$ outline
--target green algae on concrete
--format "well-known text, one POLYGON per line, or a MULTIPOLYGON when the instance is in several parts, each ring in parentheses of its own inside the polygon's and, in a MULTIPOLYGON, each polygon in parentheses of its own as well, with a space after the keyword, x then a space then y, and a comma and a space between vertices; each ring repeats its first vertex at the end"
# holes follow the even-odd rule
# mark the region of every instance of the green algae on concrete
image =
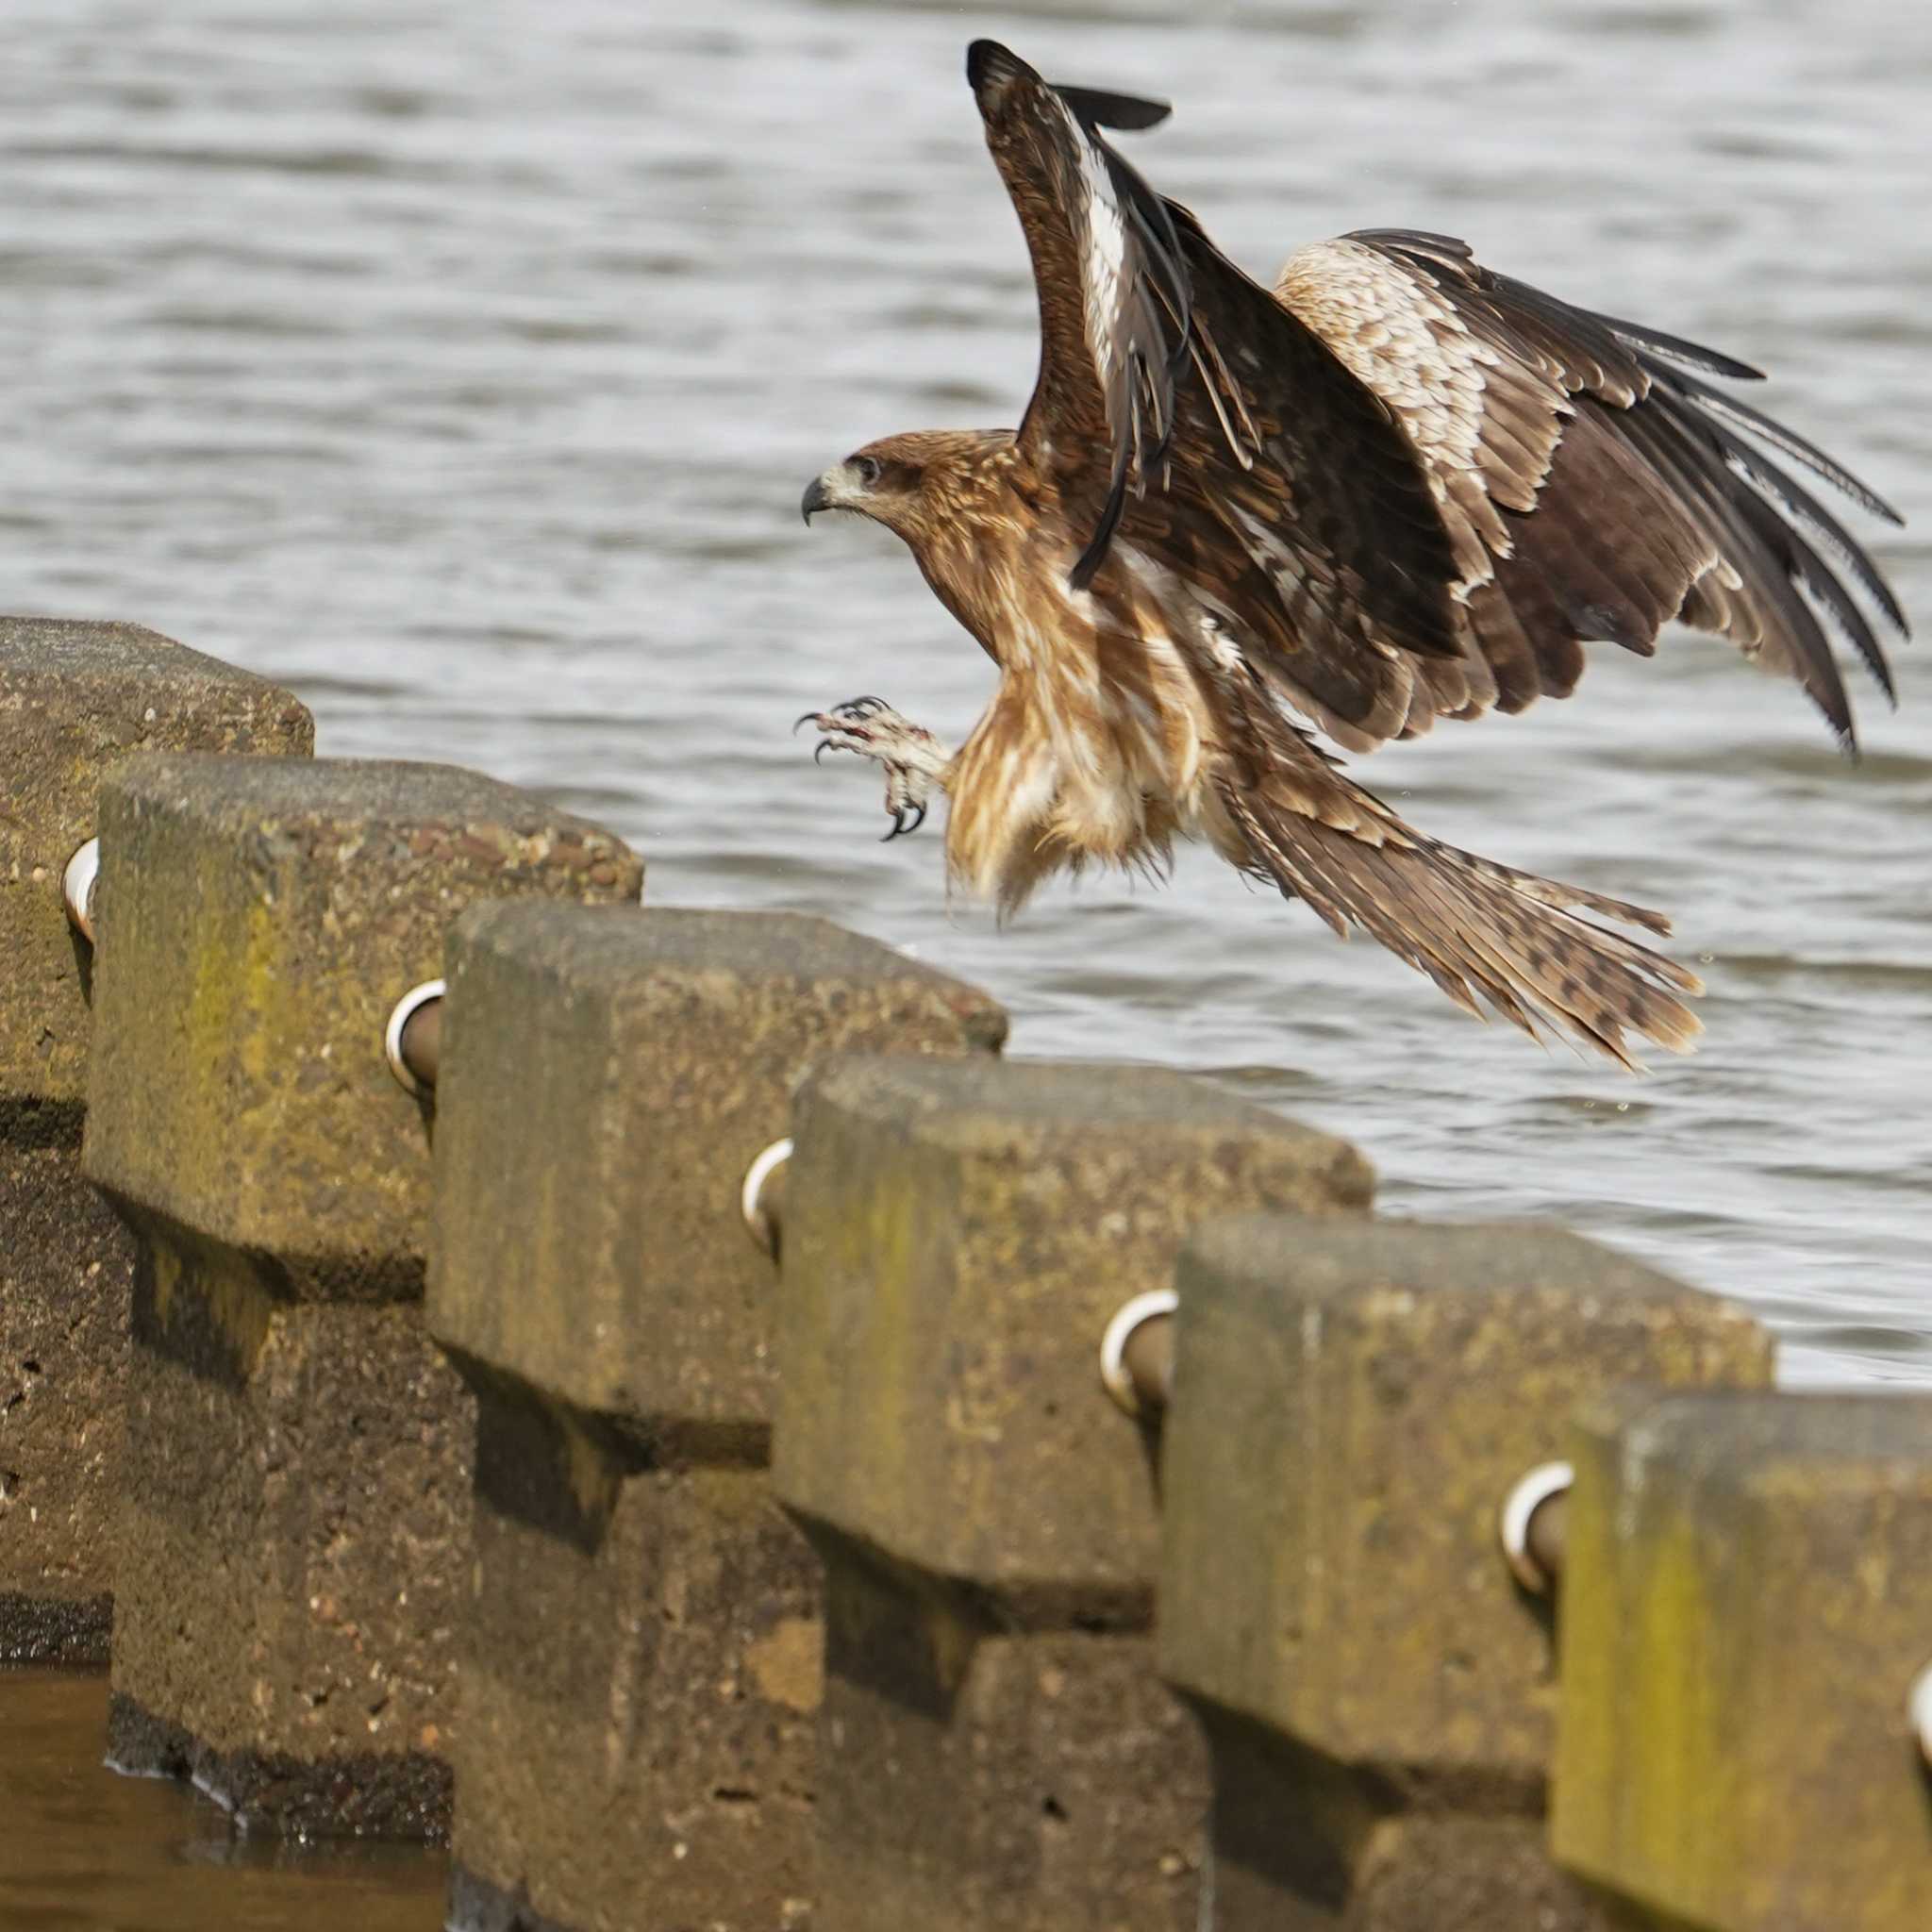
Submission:
POLYGON ((792 1088, 820 1057, 855 1049, 937 1059, 996 1051, 1007 1021, 986 994, 818 919, 789 915, 521 905, 477 908, 459 921, 448 945, 428 1322, 475 1380, 479 1404, 472 1596, 463 1620, 451 1924, 469 1932, 529 1925, 580 1932, 648 1922, 754 1932, 802 1925, 810 1908, 815 1744, 824 1642, 818 1562, 772 1495, 768 1469, 777 1271, 743 1226, 740 1188, 753 1158, 788 1130, 792 1088))
POLYGON ((132 1252, 125 1232, 79 1172, 94 950, 70 927, 61 896, 66 860, 97 829, 97 794, 104 776, 142 751, 172 747, 299 758, 311 748, 312 722, 290 692, 135 625, 0 616, 0 1661, 103 1662, 107 1657, 113 1572, 110 1526, 119 1465, 132 1252))
POLYGON ((1561 1452, 1567 1415, 1605 1386, 1639 1378, 1664 1385, 1763 1384, 1771 1372, 1770 1341, 1741 1311, 1570 1234, 1526 1226, 1296 1221, 1268 1216, 1205 1227, 1181 1256, 1176 1372, 1166 1433, 1160 1651, 1163 1673, 1202 1710, 1215 1749, 1218 1923, 1229 1932, 1307 1924, 1367 1932, 1469 1932, 1503 1923, 1566 1932, 1603 1923, 1596 1905, 1553 1870, 1542 1849, 1542 1807, 1557 1689, 1546 1616, 1515 1587, 1497 1548, 1497 1511, 1516 1479, 1561 1452))
POLYGON ((302 757, 313 748, 313 720, 291 692, 137 625, 0 616, 0 958, 6 962, 6 996, 0 1007, 0 1110, 15 1101, 83 1102, 89 1038, 87 944, 70 929, 62 898, 63 870, 75 849, 97 831, 97 797, 103 778, 140 751, 182 750, 302 757))
POLYGON ((754 1158, 788 1131, 791 1089, 825 1055, 868 1050, 930 1057, 995 1052, 1006 1035, 1006 1016, 989 995, 822 920, 800 915, 651 909, 640 919, 531 905, 481 908, 458 924, 449 942, 436 1257, 430 1286, 430 1322, 441 1341, 585 1409, 648 1420, 654 1426, 768 1424, 775 1381, 772 1339, 774 1267, 749 1239, 739 1209, 741 1182, 754 1158))
POLYGON ((256 1826, 300 1834, 434 1835, 448 1826, 457 1611, 468 1585, 475 1402, 422 1320, 433 1110, 402 1091, 382 1058, 382 1026, 398 994, 439 970, 445 928, 472 902, 496 896, 634 901, 641 868, 614 837, 511 789, 455 768, 330 760, 294 763, 161 755, 131 762, 103 791, 100 914, 104 926, 86 1161, 137 1236, 126 1484, 119 1527, 109 1747, 125 1766, 192 1775, 256 1826))
POLYGON ((934 1065, 856 1059, 833 1063, 803 1088, 796 1110, 779 1346, 784 1374, 776 1465, 782 1493, 817 1523, 878 1545, 917 1568, 1014 1596, 1108 1590, 1144 1598, 1158 1563, 1158 1531, 1147 1460, 1137 1430, 1097 1394, 1097 1346, 1107 1320, 1130 1294, 1167 1285, 1181 1239, 1201 1219, 1256 1208, 1361 1213, 1372 1199, 1373 1170, 1354 1149, 1174 1072, 1141 1067, 1029 1062, 934 1065), (1039 1500, 1024 1510, 1009 1507, 1016 1492, 1039 1500))
POLYGON ((1264 1208, 1349 1217, 1368 1208, 1374 1175, 1356 1151, 1177 1074, 1123 1066, 901 1062, 858 1058, 829 1063, 801 1090, 788 1192, 775 1469, 780 1491, 827 1562, 827 1667, 820 1763, 821 1914, 843 1932, 939 1924, 967 1932, 1183 1932, 1198 1915, 1208 1765, 1195 1725, 1157 1680, 1150 1632, 1157 1549, 1156 1442, 1107 1401, 1096 1358, 1104 1324, 1128 1296, 1168 1284, 1182 1238, 1201 1217, 1264 1208))
POLYGON ((100 905, 129 968, 103 958, 95 1024, 117 1056, 110 1075, 95 1083, 85 1147, 90 1174, 131 1210, 183 1224, 261 1258, 290 1297, 369 1300, 420 1295, 429 1201, 429 1155, 422 1108, 394 1082, 382 1055, 383 1029, 393 1002, 414 983, 440 974, 444 932, 472 901, 514 895, 621 902, 638 898, 642 869, 615 836, 484 776, 447 766, 332 759, 304 763, 164 757, 134 763, 103 790, 100 905))
POLYGON ((1932 1657, 1932 1398, 1903 1393, 1672 1395, 1629 1390, 1590 1407, 1570 1435, 1575 1475, 1569 1514, 1562 1650, 1564 1690, 1551 1815, 1556 1856, 1620 1903, 1620 1924, 1712 1932, 1917 1932, 1932 1921, 1932 1798, 1907 1716, 1907 1691, 1932 1657))

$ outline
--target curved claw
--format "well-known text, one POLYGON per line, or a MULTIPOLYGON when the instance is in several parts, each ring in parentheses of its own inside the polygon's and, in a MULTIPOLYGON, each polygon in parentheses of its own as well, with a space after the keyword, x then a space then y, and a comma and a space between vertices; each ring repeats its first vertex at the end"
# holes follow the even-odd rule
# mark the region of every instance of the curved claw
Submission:
POLYGON ((848 722, 862 721, 888 708, 883 698, 868 694, 834 704, 825 710, 808 710, 795 719, 791 729, 794 735, 807 722, 820 723, 822 729, 828 728, 823 722, 827 719, 848 722))
POLYGON ((918 830, 924 821, 927 808, 921 804, 893 810, 893 827, 884 835, 880 842, 890 842, 895 839, 918 830))
POLYGON ((815 765, 819 764, 826 752, 834 748, 831 741, 823 739, 813 749, 813 758, 815 765))

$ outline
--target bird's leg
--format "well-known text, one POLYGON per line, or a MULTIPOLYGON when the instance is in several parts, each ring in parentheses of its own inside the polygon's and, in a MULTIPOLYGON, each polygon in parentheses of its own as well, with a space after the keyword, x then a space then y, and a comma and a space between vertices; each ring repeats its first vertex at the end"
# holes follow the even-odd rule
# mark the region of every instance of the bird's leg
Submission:
POLYGON ((880 699, 867 695, 841 703, 824 711, 808 712, 796 724, 812 723, 823 735, 814 751, 815 761, 828 751, 848 751, 874 759, 886 768, 886 807, 894 823, 885 841, 917 829, 924 821, 932 789, 943 790, 952 754, 934 734, 910 723, 880 699))

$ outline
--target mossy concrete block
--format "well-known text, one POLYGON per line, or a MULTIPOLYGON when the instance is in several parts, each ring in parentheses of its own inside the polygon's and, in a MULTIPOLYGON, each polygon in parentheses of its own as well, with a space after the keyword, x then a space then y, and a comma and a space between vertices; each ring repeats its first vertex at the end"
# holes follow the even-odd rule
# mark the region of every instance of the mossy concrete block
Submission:
POLYGON ((79 1172, 94 950, 70 927, 61 895, 64 867, 75 849, 95 831, 101 779, 140 750, 175 747, 299 757, 313 743, 310 717, 290 692, 135 625, 0 616, 0 1661, 105 1662, 112 1603, 111 1514, 121 1433, 131 1256, 128 1237, 79 1172))
POLYGON ((365 1299, 420 1295, 429 1202, 429 1158, 422 1108, 391 1077, 381 1049, 391 1007, 410 985, 439 974, 447 926, 473 900, 511 896, 635 901, 642 868, 617 838, 515 789, 456 767, 359 760, 291 761, 165 756, 130 763, 102 791, 99 908, 109 940, 100 963, 95 1025, 106 1070, 93 1083, 85 1146, 89 1171, 130 1213, 177 1224, 260 1258, 291 1297, 365 1299))
POLYGON ((137 1234, 127 1478, 119 1526, 111 1745, 130 1768, 190 1773, 255 1825, 292 1833, 437 1834, 448 1824, 458 1608, 469 1583, 475 1399, 428 1335, 422 1313, 430 1174, 428 1110, 395 1084, 381 1055, 382 1027, 398 994, 439 970, 445 928, 473 900, 514 896, 620 901, 637 896, 639 862, 613 836, 490 780, 450 768, 343 761, 281 762, 161 756, 131 763, 104 790, 99 913, 105 925, 86 1159, 137 1234))
POLYGON ((1592 1406, 1573 1429, 1562 1645, 1563 1702, 1551 1820, 1556 1856, 1622 1902, 1629 1924, 1710 1932, 1920 1932, 1932 1919, 1932 1799, 1907 1716, 1907 1693, 1932 1656, 1932 1397, 1889 1393, 1654 1395, 1631 1391, 1592 1406))
POLYGON ((847 1050, 945 1058, 998 1050, 1007 1016, 987 994, 822 920, 799 915, 654 909, 638 915, 526 904, 480 907, 458 924, 449 942, 430 1325, 444 1343, 584 1410, 643 1422, 660 1434, 686 1426, 764 1427, 776 1386, 772 1337, 774 1267, 747 1236, 740 1188, 752 1159, 788 1131, 792 1087, 815 1060, 847 1050))
POLYGON ((762 1932, 803 1924, 812 1892, 812 1802, 824 1637, 818 1561, 772 1494, 768 1470, 777 1270, 746 1234, 739 1194, 752 1158, 787 1131, 795 1081, 823 1054, 855 1048, 938 1058, 992 1052, 1005 1037, 1005 1015, 985 994, 817 919, 782 915, 507 905, 473 909, 451 935, 440 1089, 430 1325, 474 1377, 479 1398, 474 1594, 465 1618, 451 1924, 471 1932, 530 1924, 581 1932, 633 1924, 646 1900, 650 1924, 762 1932))
POLYGON ((820 1913, 843 1932, 943 1924, 955 1932, 1191 1932, 1199 1916, 1208 1769, 1198 1728, 1157 1678, 1151 1631, 1157 1532, 1156 1441, 1112 1407, 1098 1385, 1097 1348, 1106 1322, 1125 1298, 1167 1284, 1183 1234, 1200 1216, 1270 1207, 1354 1216, 1368 1208, 1374 1176, 1355 1151, 1178 1074, 1124 1067, 858 1060, 832 1063, 802 1089, 787 1208, 776 1480, 827 1562, 827 1677, 820 1730, 820 1913))
POLYGON ((83 1101, 90 1031, 87 1001, 91 949, 69 926, 62 898, 63 870, 75 849, 97 831, 97 796, 103 777, 137 751, 166 749, 301 756, 313 748, 313 720, 291 692, 137 625, 0 616, 0 960, 6 961, 6 997, 0 1008, 0 1131, 9 1108, 27 1103, 83 1101))
POLYGON ((1097 1346, 1108 1318, 1130 1295, 1167 1284, 1183 1235, 1205 1217, 1264 1208, 1358 1215, 1370 1205, 1374 1173, 1353 1147, 1238 1100, 1199 1079, 1153 1068, 1038 1062, 935 1064, 858 1058, 830 1065, 800 1091, 788 1202, 786 1280, 778 1334, 784 1374, 775 1467, 785 1501, 820 1524, 874 1544, 919 1570, 1015 1596, 1114 1591, 1143 1598, 1159 1555, 1148 1462, 1139 1433, 1098 1394, 1097 1346))
POLYGON ((1773 1356, 1767 1336, 1740 1310, 1574 1236, 1533 1227, 1249 1219, 1203 1228, 1180 1257, 1177 1363, 1167 1424, 1159 1641, 1163 1673, 1202 1712, 1214 1743, 1220 1912, 1229 1932, 1304 1922, 1369 1932, 1469 1932, 1502 1922, 1567 1929, 1598 1924, 1594 1907, 1551 1871, 1540 1840, 1557 1688, 1547 1618, 1514 1585, 1497 1545, 1497 1512, 1516 1479, 1559 1454, 1566 1416, 1593 1391, 1634 1377, 1664 1384, 1765 1383, 1773 1356))
POLYGON ((1255 1219, 1204 1229, 1190 1244, 1176 1275, 1182 1308, 1167 1442, 1161 1649, 1171 1675, 1193 1695, 1277 1729, 1342 1762, 1541 1776, 1549 1763, 1555 1695, 1548 1632, 1523 1602, 1496 1547, 1496 1514, 1515 1480, 1559 1452, 1566 1418, 1579 1401, 1613 1383, 1641 1378, 1674 1386, 1769 1380, 1772 1344, 1746 1313, 1574 1235, 1528 1225, 1305 1223, 1255 1219))

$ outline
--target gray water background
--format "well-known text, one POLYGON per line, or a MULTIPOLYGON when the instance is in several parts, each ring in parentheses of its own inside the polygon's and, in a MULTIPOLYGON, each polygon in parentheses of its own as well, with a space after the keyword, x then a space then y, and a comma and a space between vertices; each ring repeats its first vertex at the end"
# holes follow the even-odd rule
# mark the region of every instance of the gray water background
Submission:
POLYGON ((787 727, 803 708, 872 690, 956 740, 987 698, 991 672, 891 539, 844 518, 799 527, 802 484, 856 444, 896 428, 1017 421, 1038 349, 1027 265, 959 72, 968 37, 997 32, 1053 75, 1171 96, 1175 120, 1130 152, 1258 275, 1304 242, 1371 223, 1448 229, 1512 274, 1735 351, 1775 373, 1763 397, 1897 501, 1911 528, 1869 533, 1909 606, 1932 625, 1932 8, 1871 0, 1690 4, 1043 4, 1016 11, 749 0, 702 7, 598 0, 0 0, 0 608, 134 619, 293 686, 317 711, 324 751, 458 760, 542 791, 621 830, 646 855, 655 901, 820 911, 991 988, 1013 1009, 1020 1053, 1137 1058, 1202 1069, 1367 1149, 1394 1212, 1561 1220, 1757 1307, 1787 1337, 1790 1379, 1926 1378, 1932 1358, 1925 1232, 1932 1163, 1932 678, 1904 648, 1898 714, 1862 689, 1863 763, 1846 763, 1798 694, 1682 632, 1647 664, 1603 646, 1578 697, 1378 754, 1360 774, 1427 829, 1490 856, 1666 908, 1709 984, 1703 1051, 1640 1082, 1462 1018, 1417 974, 1194 855, 1164 891, 1108 879, 1052 891, 1008 931, 944 898, 937 829, 889 847, 871 770, 809 760, 787 727))

